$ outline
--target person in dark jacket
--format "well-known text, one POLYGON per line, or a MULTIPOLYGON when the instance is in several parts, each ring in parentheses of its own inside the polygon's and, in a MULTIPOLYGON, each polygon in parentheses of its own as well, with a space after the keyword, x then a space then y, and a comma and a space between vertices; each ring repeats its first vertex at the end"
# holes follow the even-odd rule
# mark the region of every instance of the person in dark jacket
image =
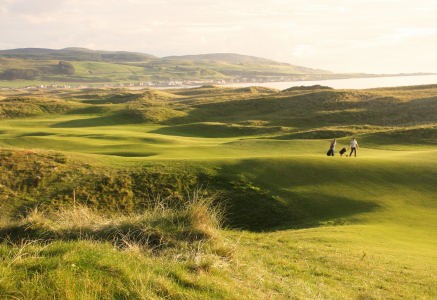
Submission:
POLYGON ((334 138, 331 143, 330 146, 328 153, 328 156, 334 156, 336 143, 336 138, 334 138))

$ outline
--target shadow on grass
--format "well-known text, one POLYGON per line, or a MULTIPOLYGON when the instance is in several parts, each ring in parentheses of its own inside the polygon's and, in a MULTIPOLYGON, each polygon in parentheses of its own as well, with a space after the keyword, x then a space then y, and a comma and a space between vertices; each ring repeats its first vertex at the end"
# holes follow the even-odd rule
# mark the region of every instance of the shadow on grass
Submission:
POLYGON ((91 118, 71 120, 54 124, 50 127, 55 128, 76 128, 87 127, 110 126, 123 125, 143 123, 144 121, 143 119, 134 114, 129 111, 121 111, 108 115, 91 118))
POLYGON ((254 231, 269 231, 288 228, 306 228, 320 226, 327 223, 332 224, 340 224, 351 220, 355 215, 374 211, 380 207, 376 202, 362 200, 358 197, 351 197, 340 194, 327 193, 313 189, 308 186, 328 185, 343 182, 346 178, 350 178, 349 172, 354 172, 354 170, 338 169, 329 165, 313 165, 308 162, 291 162, 280 160, 244 160, 236 164, 222 166, 220 173, 216 180, 216 187, 224 192, 227 211, 227 226, 254 231))
POLYGON ((321 226, 327 223, 332 224, 343 224, 345 220, 357 214, 365 213, 373 211, 380 207, 374 202, 352 199, 340 196, 333 196, 315 193, 309 194, 297 194, 289 193, 286 197, 272 196, 267 193, 250 193, 237 193, 232 196, 232 200, 227 203, 227 224, 232 228, 242 229, 259 232, 262 231, 270 231, 293 228, 308 228, 321 226))
POLYGON ((152 152, 133 152, 125 151, 121 151, 119 152, 111 152, 97 153, 100 154, 109 155, 113 156, 126 157, 150 157, 156 155, 160 153, 152 152))
POLYGON ((107 107, 103 106, 91 106, 87 107, 84 107, 71 110, 66 113, 69 114, 74 115, 89 114, 100 114, 109 112, 111 110, 107 107))
POLYGON ((337 130, 310 130, 312 131, 298 132, 289 134, 281 135, 273 137, 269 137, 269 139, 285 140, 298 139, 331 139, 334 137, 338 138, 342 138, 350 136, 354 134, 355 133, 351 131, 337 130))
POLYGON ((31 137, 46 136, 50 136, 55 135, 54 133, 44 132, 29 132, 31 133, 27 133, 19 135, 21 137, 31 137))
POLYGON ((400 128, 395 130, 366 134, 362 139, 366 144, 381 145, 437 145, 437 127, 433 126, 433 127, 404 128, 400 128))
POLYGON ((0 228, 0 240, 4 240, 16 243, 25 240, 39 240, 48 242, 58 240, 69 241, 86 240, 90 240, 102 242, 110 242, 119 249, 123 249, 128 247, 133 244, 138 245, 142 247, 154 249, 173 246, 174 241, 163 233, 152 229, 145 230, 145 228, 136 224, 121 224, 117 226, 108 225, 97 229, 90 227, 75 227, 62 230, 54 230, 44 227, 32 226, 32 224, 21 224, 0 228))
POLYGON ((280 127, 243 126, 231 125, 233 124, 219 123, 214 124, 208 123, 195 123, 191 124, 172 126, 157 129, 150 132, 166 135, 170 135, 190 137, 215 138, 223 138, 243 136, 247 136, 273 133, 280 132, 280 127))

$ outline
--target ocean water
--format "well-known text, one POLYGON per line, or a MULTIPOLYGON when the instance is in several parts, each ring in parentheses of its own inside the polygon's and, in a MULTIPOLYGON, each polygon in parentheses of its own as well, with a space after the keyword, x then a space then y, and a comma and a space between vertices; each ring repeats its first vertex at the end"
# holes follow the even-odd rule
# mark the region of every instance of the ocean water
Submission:
POLYGON ((363 89, 385 87, 410 86, 414 85, 437 84, 437 75, 418 75, 416 76, 400 76, 384 77, 362 78, 339 79, 329 80, 305 81, 275 82, 259 82, 247 83, 229 84, 224 86, 235 87, 259 86, 283 90, 291 87, 300 86, 320 85, 327 86, 337 89, 363 89))

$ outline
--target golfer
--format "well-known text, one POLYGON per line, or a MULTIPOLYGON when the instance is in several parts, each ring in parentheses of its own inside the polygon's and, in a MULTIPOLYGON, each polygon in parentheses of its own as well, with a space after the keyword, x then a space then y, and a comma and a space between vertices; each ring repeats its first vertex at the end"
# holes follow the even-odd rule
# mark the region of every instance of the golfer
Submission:
POLYGON ((349 156, 350 157, 351 157, 353 152, 354 156, 355 158, 357 154, 357 150, 359 147, 358 143, 356 139, 357 138, 353 138, 350 143, 350 151, 351 149, 349 156))
POLYGON ((334 156, 336 143, 336 138, 334 138, 331 143, 330 146, 328 153, 328 156, 334 156))

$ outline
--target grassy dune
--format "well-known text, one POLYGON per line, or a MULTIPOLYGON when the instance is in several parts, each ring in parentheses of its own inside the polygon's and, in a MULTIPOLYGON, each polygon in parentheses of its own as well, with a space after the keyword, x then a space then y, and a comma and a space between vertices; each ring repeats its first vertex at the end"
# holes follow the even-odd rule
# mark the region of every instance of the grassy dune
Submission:
MULTIPOLYGON (((437 202, 436 119, 437 87, 430 86, 367 90, 334 90, 323 88, 282 91, 211 87, 184 90, 126 92, 118 90, 75 91, 56 94, 32 94, 35 104, 55 99, 69 105, 64 110, 40 112, 30 115, 3 115, 0 130, 1 159, 0 194, 3 210, 9 214, 3 217, 1 229, 0 296, 8 298, 92 298, 251 299, 432 299, 437 297, 437 202), (338 137, 338 147, 346 146, 352 136, 356 136, 361 146, 357 157, 325 157, 330 138, 338 137), (215 200, 197 211, 182 209, 189 202, 184 195, 200 186, 215 200), (161 195, 164 207, 159 218, 152 213, 154 205, 151 196, 161 195), (223 228, 218 230, 211 206, 224 209, 223 228), (159 233, 165 246, 158 252, 150 241, 159 233), (70 207, 75 187, 78 205, 87 205, 82 212, 70 207), (118 243, 128 232, 132 238, 120 248, 118 243)), ((29 97, 21 92, 2 95, 1 105, 16 96, 29 97)))

